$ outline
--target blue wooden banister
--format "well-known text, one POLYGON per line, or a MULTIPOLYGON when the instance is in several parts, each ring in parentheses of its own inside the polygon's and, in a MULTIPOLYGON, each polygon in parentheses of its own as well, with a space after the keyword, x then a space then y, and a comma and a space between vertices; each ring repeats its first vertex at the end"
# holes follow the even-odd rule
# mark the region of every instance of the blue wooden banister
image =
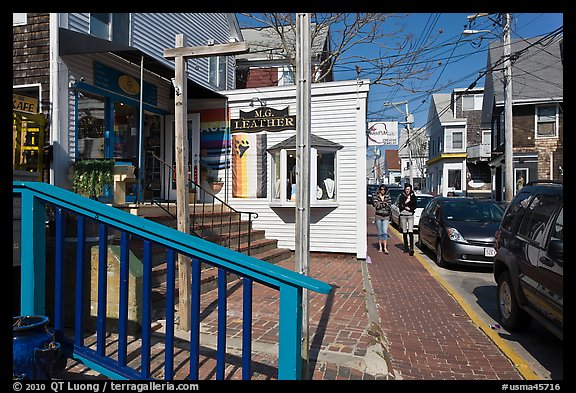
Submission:
MULTIPOLYGON (((329 294, 332 286, 321 281, 263 261, 107 205, 46 183, 13 181, 13 194, 22 198, 21 267, 21 315, 41 315, 46 313, 45 295, 46 283, 46 205, 54 206, 56 219, 55 267, 54 330, 63 331, 62 319, 64 299, 63 286, 64 234, 63 211, 77 215, 78 236, 76 266, 76 327, 82 327, 76 334, 68 353, 97 371, 112 378, 150 379, 151 265, 150 260, 152 247, 160 247, 166 250, 167 275, 166 302, 174 305, 175 257, 180 254, 190 257, 192 265, 192 320, 200 315, 200 262, 219 268, 218 300, 219 308, 217 360, 217 378, 222 379, 224 371, 226 287, 225 274, 232 273, 242 277, 244 286, 244 327, 242 361, 242 379, 250 379, 251 317, 252 292, 252 282, 257 282, 279 291, 279 346, 278 379, 301 379, 302 290, 306 289, 323 294, 329 294), (132 236, 144 240, 142 342, 141 369, 131 369, 126 358, 127 339, 129 242, 132 236), (95 351, 84 345, 81 316, 88 305, 82 302, 85 287, 83 278, 85 247, 85 224, 87 220, 98 222, 100 231, 99 242, 97 342, 95 351), (107 236, 109 226, 121 233, 120 254, 120 297, 118 329, 118 360, 105 355, 106 309, 106 284, 105 280, 107 236)), ((174 317, 172 307, 167 307, 165 348, 166 352, 164 378, 173 379, 174 317)), ((199 320, 192 324, 190 343, 190 379, 198 379, 199 333, 199 320)))

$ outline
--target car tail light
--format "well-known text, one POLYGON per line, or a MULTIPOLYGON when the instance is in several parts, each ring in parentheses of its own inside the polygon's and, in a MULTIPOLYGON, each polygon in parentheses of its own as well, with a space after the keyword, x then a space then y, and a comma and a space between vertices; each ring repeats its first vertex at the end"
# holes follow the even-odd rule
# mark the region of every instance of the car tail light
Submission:
POLYGON ((499 243, 501 232, 499 228, 495 233, 495 242, 494 247, 496 251, 498 251, 499 245, 499 243))

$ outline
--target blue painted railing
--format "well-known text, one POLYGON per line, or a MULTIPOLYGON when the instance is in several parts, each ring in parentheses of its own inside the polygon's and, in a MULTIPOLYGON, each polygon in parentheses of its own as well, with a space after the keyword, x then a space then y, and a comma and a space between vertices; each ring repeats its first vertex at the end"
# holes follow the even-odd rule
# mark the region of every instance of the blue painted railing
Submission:
POLYGON ((243 279, 242 379, 251 379, 251 366, 252 283, 257 282, 279 291, 279 306, 278 379, 300 379, 302 375, 301 340, 302 336, 302 292, 305 288, 325 295, 331 291, 331 286, 321 281, 229 249, 71 192, 45 183, 13 181, 13 196, 21 195, 21 315, 45 315, 46 301, 47 272, 46 237, 47 205, 54 209, 55 230, 54 261, 54 332, 67 356, 74 358, 100 373, 114 379, 151 379, 151 316, 152 248, 160 247, 166 251, 167 279, 164 379, 174 379, 174 336, 175 262, 177 255, 186 255, 192 262, 191 284, 190 379, 198 379, 200 347, 200 302, 201 262, 218 268, 218 333, 216 355, 216 379, 224 379, 226 343, 226 273, 234 273, 243 279), (128 291, 130 239, 138 239, 143 241, 143 279, 141 345, 141 366, 136 369, 129 366, 127 357, 128 335, 128 291), (118 321, 118 346, 116 358, 106 353, 107 320, 106 315, 106 293, 108 233, 110 228, 120 233, 120 287, 118 321), (87 306, 85 277, 86 225, 87 219, 99 224, 99 243, 96 332, 96 349, 85 344, 84 314, 87 306), (76 256, 76 275, 74 285, 65 282, 65 214, 75 214, 77 227, 76 256), (66 288, 75 287, 74 339, 65 336, 65 308, 66 288))

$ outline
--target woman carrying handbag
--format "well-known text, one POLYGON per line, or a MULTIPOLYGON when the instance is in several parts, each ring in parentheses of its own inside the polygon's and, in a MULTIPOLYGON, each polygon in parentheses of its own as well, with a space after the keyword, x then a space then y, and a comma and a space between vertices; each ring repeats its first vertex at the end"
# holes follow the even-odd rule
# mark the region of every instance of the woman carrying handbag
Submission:
POLYGON ((375 221, 378 233, 379 253, 384 252, 385 254, 389 254, 387 247, 388 227, 390 221, 391 207, 391 198, 387 191, 387 187, 384 185, 380 185, 378 192, 374 198, 372 203, 375 210, 375 221))

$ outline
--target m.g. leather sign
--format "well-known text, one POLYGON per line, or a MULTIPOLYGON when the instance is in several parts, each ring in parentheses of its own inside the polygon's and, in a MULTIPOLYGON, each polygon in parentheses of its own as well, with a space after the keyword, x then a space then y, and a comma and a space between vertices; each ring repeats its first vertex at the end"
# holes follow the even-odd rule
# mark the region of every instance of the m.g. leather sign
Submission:
POLYGON ((288 107, 282 110, 265 107, 261 107, 247 112, 240 110, 240 119, 231 119, 230 133, 241 132, 249 133, 254 132, 267 131, 274 132, 286 130, 292 130, 296 128, 296 115, 288 115, 288 107))

